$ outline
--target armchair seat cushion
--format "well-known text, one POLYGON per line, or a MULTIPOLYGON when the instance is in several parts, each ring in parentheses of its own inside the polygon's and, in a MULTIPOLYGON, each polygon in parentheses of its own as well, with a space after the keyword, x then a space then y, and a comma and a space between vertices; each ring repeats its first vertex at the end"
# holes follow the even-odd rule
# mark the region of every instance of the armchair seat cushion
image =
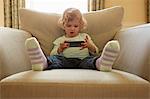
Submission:
POLYGON ((32 70, 19 73, 15 74, 11 76, 7 77, 1 81, 2 95, 2 97, 6 97, 3 99, 28 99, 26 98, 35 99, 48 99, 46 98, 55 99, 85 99, 97 99, 100 97, 102 98, 113 99, 112 96, 116 99, 148 99, 149 82, 135 75, 125 72, 117 70, 112 70, 112 72, 103 72, 95 70, 81 69, 52 69, 54 70, 42 71, 32 71, 32 70))

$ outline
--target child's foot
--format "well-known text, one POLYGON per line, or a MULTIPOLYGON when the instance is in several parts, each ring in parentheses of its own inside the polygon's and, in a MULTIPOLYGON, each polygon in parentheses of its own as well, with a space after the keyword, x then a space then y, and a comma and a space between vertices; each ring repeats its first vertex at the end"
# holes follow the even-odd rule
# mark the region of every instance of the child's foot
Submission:
POLYGON ((39 44, 36 38, 34 37, 30 37, 32 38, 28 38, 25 43, 26 48, 31 61, 32 66, 32 70, 39 71, 40 71, 44 70, 47 66, 47 60, 43 52, 42 53, 42 49, 41 49, 39 44))
POLYGON ((120 51, 120 46, 118 41, 116 40, 112 40, 114 41, 109 41, 105 46, 102 53, 101 57, 96 60, 96 67, 98 70, 105 71, 111 71, 112 70, 112 66, 114 63, 120 51))

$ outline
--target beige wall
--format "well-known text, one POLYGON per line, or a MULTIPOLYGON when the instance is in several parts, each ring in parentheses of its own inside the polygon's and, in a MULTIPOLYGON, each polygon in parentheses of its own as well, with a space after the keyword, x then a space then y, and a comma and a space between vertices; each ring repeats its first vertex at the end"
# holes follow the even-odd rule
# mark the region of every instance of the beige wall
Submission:
POLYGON ((4 26, 4 15, 3 4, 3 0, 0 0, 0 26, 4 26))
POLYGON ((106 1, 105 4, 106 9, 108 7, 119 5, 120 5, 124 7, 125 14, 124 15, 123 23, 124 27, 134 26, 137 25, 141 24, 146 23, 147 19, 147 13, 146 11, 147 7, 146 9, 147 0, 104 0, 106 1))

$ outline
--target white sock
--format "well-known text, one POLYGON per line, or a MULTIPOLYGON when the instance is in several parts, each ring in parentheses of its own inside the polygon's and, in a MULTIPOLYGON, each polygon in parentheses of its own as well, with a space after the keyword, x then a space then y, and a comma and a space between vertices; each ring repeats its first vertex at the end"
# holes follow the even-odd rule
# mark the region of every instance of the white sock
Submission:
POLYGON ((96 67, 98 70, 105 71, 111 71, 112 70, 112 66, 114 63, 120 51, 120 46, 118 41, 116 40, 112 40, 114 41, 109 41, 105 46, 103 50, 102 55, 101 54, 100 59, 99 57, 96 61, 96 67))
POLYGON ((39 71, 40 71, 44 70, 47 66, 47 60, 43 52, 42 53, 42 49, 40 47, 39 43, 35 37, 30 37, 32 38, 28 38, 25 42, 25 44, 27 51, 28 54, 32 65, 32 70, 39 71))

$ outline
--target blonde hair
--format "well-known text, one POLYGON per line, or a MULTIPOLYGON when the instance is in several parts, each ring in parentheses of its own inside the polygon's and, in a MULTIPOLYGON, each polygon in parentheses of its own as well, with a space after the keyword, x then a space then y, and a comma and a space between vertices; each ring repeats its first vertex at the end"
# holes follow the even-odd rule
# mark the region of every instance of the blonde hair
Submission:
POLYGON ((64 24, 71 21, 75 19, 79 19, 80 25, 80 30, 85 29, 87 26, 87 22, 84 17, 83 17, 81 13, 78 9, 74 8, 69 8, 65 10, 62 17, 58 20, 58 26, 62 28, 63 30, 64 28, 64 24))

